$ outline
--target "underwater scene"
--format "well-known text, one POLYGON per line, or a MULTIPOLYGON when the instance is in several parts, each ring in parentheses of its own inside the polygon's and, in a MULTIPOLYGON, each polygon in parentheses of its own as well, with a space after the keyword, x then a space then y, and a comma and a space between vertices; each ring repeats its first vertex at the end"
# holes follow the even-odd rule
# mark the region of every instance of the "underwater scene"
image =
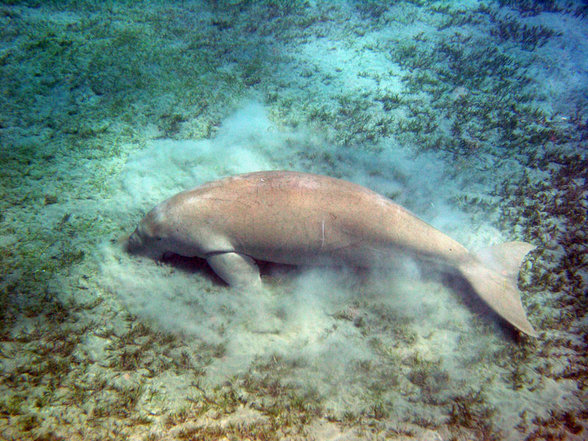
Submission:
POLYGON ((588 321, 586 317, 588 264, 588 43, 587 2, 580 0, 397 0, 288 1, 278 0, 0 0, 0 440, 262 440, 396 440, 443 441, 588 440, 588 321))

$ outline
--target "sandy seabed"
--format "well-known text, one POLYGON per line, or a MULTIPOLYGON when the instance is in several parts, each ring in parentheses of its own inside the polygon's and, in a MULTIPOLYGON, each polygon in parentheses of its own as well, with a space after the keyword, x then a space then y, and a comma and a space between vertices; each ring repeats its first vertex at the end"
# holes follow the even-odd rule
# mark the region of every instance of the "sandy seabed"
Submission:
POLYGON ((587 438, 586 335, 588 165, 586 158, 587 27, 583 2, 266 1, 10 1, 0 4, 0 439, 65 440, 581 440, 587 438), (518 335, 472 297, 460 279, 406 261, 394 271, 366 272, 351 268, 291 268, 263 265, 263 293, 230 291, 201 261, 174 256, 159 262, 127 255, 120 245, 148 209, 174 193, 222 176, 262 169, 289 169, 325 174, 357 182, 386 195, 473 250, 508 240, 523 240, 538 245, 524 263, 518 283, 530 320, 541 335, 536 340, 518 335))

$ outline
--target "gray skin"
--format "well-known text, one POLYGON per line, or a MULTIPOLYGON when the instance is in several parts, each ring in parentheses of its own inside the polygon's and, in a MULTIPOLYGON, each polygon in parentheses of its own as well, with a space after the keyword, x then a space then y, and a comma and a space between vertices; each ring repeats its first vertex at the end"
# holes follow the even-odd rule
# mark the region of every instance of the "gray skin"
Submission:
POLYGON ((238 287, 260 287, 261 281, 255 260, 298 265, 318 264, 323 265, 342 264, 360 267, 387 266, 402 254, 455 269, 465 277, 484 301, 502 317, 524 333, 535 336, 535 332, 526 317, 516 285, 520 260, 534 247, 521 242, 508 243, 485 250, 487 258, 484 263, 460 244, 385 197, 359 185, 325 176, 287 171, 266 171, 228 177, 178 194, 156 206, 142 220, 127 242, 128 251, 157 259, 170 252, 189 257, 196 256, 206 259, 214 271, 230 285, 238 287))

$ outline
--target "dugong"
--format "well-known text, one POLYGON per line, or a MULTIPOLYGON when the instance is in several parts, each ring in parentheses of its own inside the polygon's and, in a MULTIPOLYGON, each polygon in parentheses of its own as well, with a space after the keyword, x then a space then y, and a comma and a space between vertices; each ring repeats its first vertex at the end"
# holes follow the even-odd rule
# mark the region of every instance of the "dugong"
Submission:
POLYGON ((517 279, 522 258, 535 247, 525 242, 511 242, 491 247, 478 254, 471 253, 462 245, 417 217, 406 209, 383 196, 360 185, 326 176, 289 171, 263 171, 229 177, 182 192, 159 204, 143 218, 126 243, 129 252, 160 259, 167 251, 183 256, 204 258, 217 275, 230 285, 238 287, 259 287, 262 281, 255 260, 287 264, 343 264, 358 267, 379 267, 387 265, 400 255, 407 255, 422 261, 436 263, 463 276, 482 300, 500 316, 520 331, 531 336, 537 336, 525 313, 517 286, 517 279))

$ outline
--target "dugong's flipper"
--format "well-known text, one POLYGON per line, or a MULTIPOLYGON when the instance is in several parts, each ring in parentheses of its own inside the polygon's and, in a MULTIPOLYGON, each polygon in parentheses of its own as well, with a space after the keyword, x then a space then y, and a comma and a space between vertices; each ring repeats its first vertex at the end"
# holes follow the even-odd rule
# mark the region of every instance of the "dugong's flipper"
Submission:
POLYGON ((227 283, 231 286, 237 288, 257 288, 261 287, 261 281, 259 269, 254 260, 249 256, 233 252, 220 252, 207 255, 206 260, 215 273, 227 283))
POLYGON ((478 254, 478 258, 459 265, 460 272, 468 281, 479 296, 500 316, 522 332, 534 337, 538 336, 526 316, 517 286, 517 280, 521 263, 525 255, 532 250, 535 246, 522 242, 509 242, 486 249, 478 254))

